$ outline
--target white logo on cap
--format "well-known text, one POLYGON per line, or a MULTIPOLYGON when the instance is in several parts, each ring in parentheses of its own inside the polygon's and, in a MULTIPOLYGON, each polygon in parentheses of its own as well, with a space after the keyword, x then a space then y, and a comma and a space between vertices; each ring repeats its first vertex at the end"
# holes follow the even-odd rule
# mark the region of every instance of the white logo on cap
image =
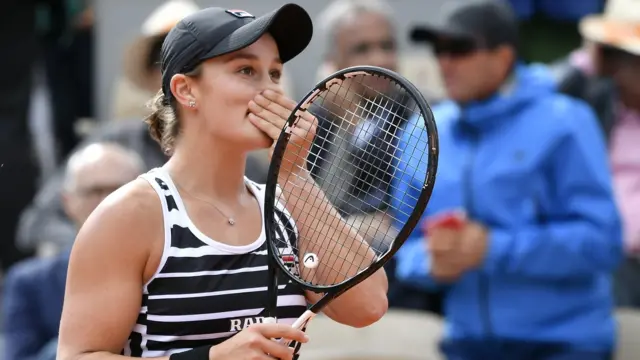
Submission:
POLYGON ((234 9, 232 10, 226 10, 226 12, 230 14, 239 18, 256 18, 253 15, 243 10, 240 10, 234 9))

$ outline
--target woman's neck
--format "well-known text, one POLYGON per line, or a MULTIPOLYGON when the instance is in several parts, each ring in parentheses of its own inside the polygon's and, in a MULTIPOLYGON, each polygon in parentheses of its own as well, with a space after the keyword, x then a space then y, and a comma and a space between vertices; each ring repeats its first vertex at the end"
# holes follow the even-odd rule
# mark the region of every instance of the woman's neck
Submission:
POLYGON ((210 142, 206 144, 193 141, 184 141, 176 147, 174 153, 166 166, 173 180, 178 186, 194 196, 202 197, 225 203, 231 206, 238 203, 247 190, 244 180, 246 157, 246 153, 240 152, 230 146, 212 146, 210 142))

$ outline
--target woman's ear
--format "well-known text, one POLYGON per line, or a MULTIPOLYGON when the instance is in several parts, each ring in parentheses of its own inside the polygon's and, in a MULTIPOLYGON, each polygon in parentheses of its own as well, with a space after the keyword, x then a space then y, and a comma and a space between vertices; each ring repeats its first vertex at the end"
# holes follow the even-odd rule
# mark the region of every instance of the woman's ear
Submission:
POLYGON ((176 101, 184 107, 187 108, 194 107, 190 105, 195 101, 192 87, 193 85, 191 79, 187 76, 183 74, 175 74, 171 79, 170 84, 170 88, 176 101))

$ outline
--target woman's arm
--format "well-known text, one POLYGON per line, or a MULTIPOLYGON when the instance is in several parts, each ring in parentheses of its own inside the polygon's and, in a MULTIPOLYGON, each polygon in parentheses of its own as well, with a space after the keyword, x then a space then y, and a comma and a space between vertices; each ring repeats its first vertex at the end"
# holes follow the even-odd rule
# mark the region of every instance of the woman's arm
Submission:
MULTIPOLYGON (((320 284, 335 284, 353 276, 371 264, 376 255, 369 245, 340 215, 314 181, 308 172, 303 170, 303 173, 282 180, 284 197, 291 199, 306 199, 306 201, 291 201, 288 208, 296 222, 299 233, 300 257, 309 252, 317 253, 320 263, 316 269, 301 268, 302 276, 320 284)), ((373 275, 330 303, 324 311, 326 315, 338 322, 355 327, 365 327, 379 320, 386 312, 388 306, 387 297, 388 284, 384 269, 380 269, 373 275)), ((310 301, 316 302, 323 296, 309 291, 306 295, 310 301)))
POLYGON ((130 358, 120 355, 135 324, 140 309, 143 285, 155 270, 159 262, 163 236, 163 227, 160 200, 150 186, 143 180, 137 180, 109 196, 92 214, 79 232, 71 254, 68 272, 65 297, 59 336, 58 360, 113 360, 130 358))

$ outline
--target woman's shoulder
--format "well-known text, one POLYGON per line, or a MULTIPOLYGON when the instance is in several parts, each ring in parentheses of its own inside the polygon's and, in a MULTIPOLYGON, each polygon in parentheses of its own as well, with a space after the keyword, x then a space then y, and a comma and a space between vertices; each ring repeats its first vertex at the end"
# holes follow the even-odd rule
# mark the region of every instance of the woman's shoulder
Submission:
POLYGON ((138 214, 143 216, 149 212, 153 213, 154 209, 161 214, 160 201, 156 192, 146 179, 139 177, 123 186, 111 194, 100 204, 107 209, 113 209, 119 211, 125 211, 130 215, 134 215, 138 214))
POLYGON ((119 281, 147 281, 155 271, 163 248, 162 241, 164 234, 162 211, 159 198, 146 180, 139 178, 120 188, 104 199, 89 217, 80 230, 71 253, 69 271, 76 281, 102 281, 101 277, 117 277, 119 281), (89 269, 100 268, 99 273, 89 269))
POLYGON ((138 178, 120 188, 104 199, 87 220, 81 231, 81 235, 85 232, 90 232, 94 238, 97 233, 108 233, 110 241, 116 243, 134 238, 136 239, 136 243, 140 243, 139 238, 150 238, 155 233, 163 232, 161 202, 155 191, 145 179, 138 178))

